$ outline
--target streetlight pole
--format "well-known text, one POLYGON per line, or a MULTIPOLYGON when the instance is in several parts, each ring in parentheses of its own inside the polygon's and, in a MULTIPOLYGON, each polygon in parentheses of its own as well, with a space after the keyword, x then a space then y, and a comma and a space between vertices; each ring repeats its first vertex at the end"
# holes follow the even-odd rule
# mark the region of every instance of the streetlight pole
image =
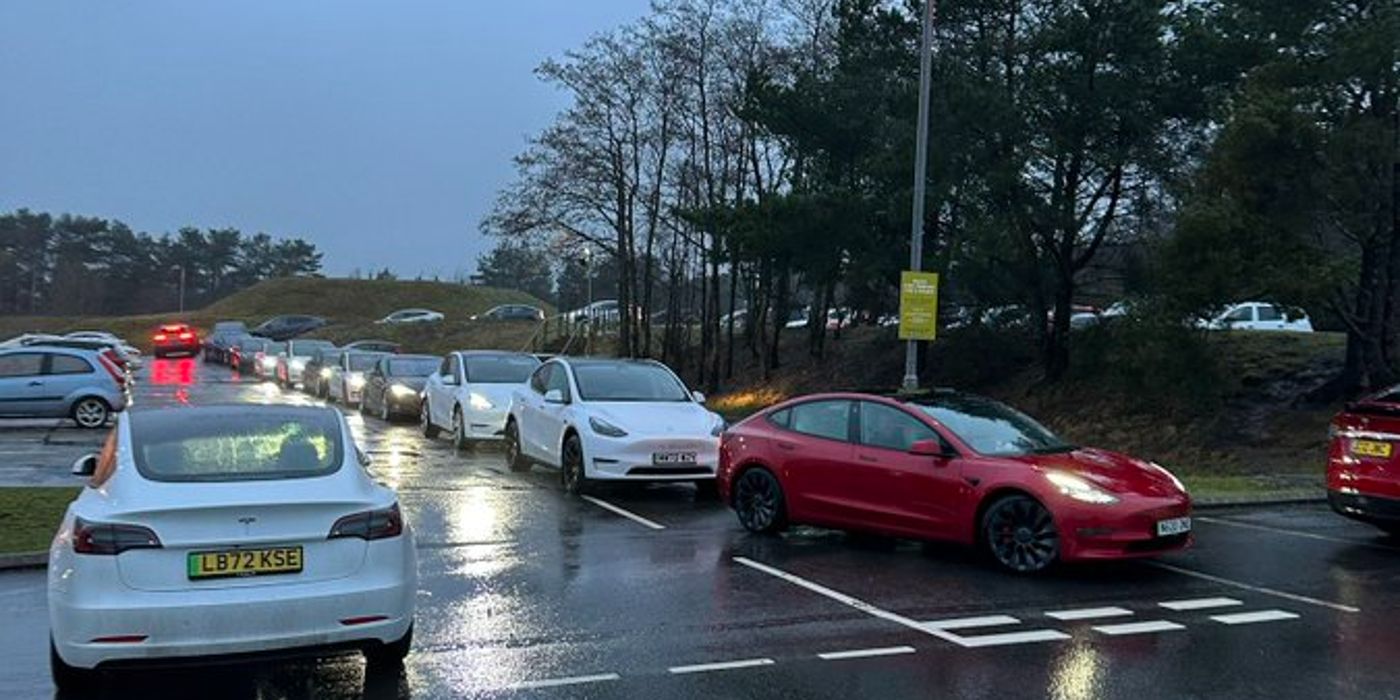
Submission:
POLYGON ((173 267, 179 270, 178 304, 179 312, 182 316, 185 311, 185 296, 186 274, 185 266, 182 264, 178 264, 173 267))
POLYGON ((591 353, 591 344, 595 323, 596 310, 592 308, 593 300, 592 275, 592 249, 591 244, 584 243, 583 256, 585 269, 587 302, 585 308, 587 312, 586 316, 588 326, 586 332, 585 354, 591 353))
MULTIPOLYGON (((920 80, 915 162, 910 247, 910 270, 917 272, 922 270, 922 250, 925 209, 930 98, 934 8, 935 0, 925 0, 920 47, 920 80)), ((907 392, 917 391, 919 387, 918 370, 918 340, 907 340, 905 370, 902 385, 903 390, 907 392)))

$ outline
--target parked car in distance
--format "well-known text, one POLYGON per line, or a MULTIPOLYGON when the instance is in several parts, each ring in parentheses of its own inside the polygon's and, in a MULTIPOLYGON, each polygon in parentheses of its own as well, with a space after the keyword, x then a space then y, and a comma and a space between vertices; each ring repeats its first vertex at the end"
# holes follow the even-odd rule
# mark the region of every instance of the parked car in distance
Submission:
POLYGON ((197 333, 188 324, 167 324, 160 327, 152 336, 153 356, 158 359, 180 354, 192 356, 198 353, 201 349, 201 344, 197 333))
POLYGON ((250 333, 277 341, 285 341, 323 327, 327 324, 326 319, 314 316, 304 315, 283 315, 268 319, 253 329, 250 333))
POLYGON ((564 313, 563 317, 566 321, 576 323, 588 321, 610 322, 620 320, 619 301, 609 299, 596 301, 577 309, 564 313))
POLYGON ((229 366, 243 374, 257 374, 258 355, 263 352, 267 344, 273 342, 268 339, 253 335, 245 335, 236 339, 230 344, 229 353, 229 366))
POLYGON ((202 345, 202 359, 207 364, 230 364, 230 349, 233 343, 242 337, 248 335, 248 331, 241 329, 225 328, 212 330, 205 338, 202 345))
POLYGON ((313 353, 306 363, 303 370, 303 390, 310 395, 324 399, 327 395, 327 385, 326 381, 330 374, 331 368, 341 350, 332 344, 327 347, 320 348, 313 353))
POLYGON ((545 318, 545 312, 538 307, 522 304, 508 304, 496 306, 482 313, 470 317, 474 321, 521 321, 542 322, 545 318))
POLYGON ((51 546, 47 589, 51 674, 61 693, 90 691, 100 668, 161 666, 174 661, 186 666, 249 655, 322 656, 337 653, 364 653, 369 673, 398 672, 411 647, 417 583, 414 539, 393 490, 374 481, 343 417, 330 407, 203 406, 138 410, 121 416, 102 454, 83 457, 74 465, 74 475, 88 477, 87 485, 67 509, 51 546))
POLYGON ((254 372, 257 377, 264 380, 276 380, 278 376, 277 370, 282 354, 286 352, 288 341, 275 341, 267 340, 263 344, 261 349, 254 354, 254 372))
POLYGON ((1400 537, 1400 449, 1400 386, 1396 386, 1349 404, 1333 419, 1329 429, 1329 444, 1326 482, 1330 507, 1341 515, 1376 526, 1394 536, 1400 537))
POLYGON ((392 341, 378 340, 369 339, 367 340, 359 340, 349 343, 342 347, 343 350, 350 350, 366 352, 401 353, 402 349, 400 344, 392 341))
POLYGON ((94 429, 104 427, 112 414, 123 410, 128 405, 127 376, 106 351, 40 346, 0 349, 0 417, 71 418, 82 428, 94 429))
POLYGON ((445 318, 442 313, 426 309, 402 309, 394 312, 376 322, 377 324, 392 325, 399 325, 442 322, 445 318))
POLYGON ((142 365, 141 358, 142 354, 139 348, 132 345, 125 340, 112 333, 104 331, 76 331, 62 335, 63 340, 84 340, 101 342, 115 348, 131 368, 137 369, 142 365))
POLYGON ((245 323, 241 321, 232 321, 226 320, 215 322, 210 331, 210 335, 221 333, 247 333, 248 331, 245 323))
POLYGON ((1307 315, 1303 311, 1265 302, 1245 302, 1233 305, 1200 325, 1206 329, 1215 330, 1286 331, 1309 333, 1313 332, 1313 327, 1307 315))
POLYGON ((312 339, 295 339, 287 341, 285 347, 277 356, 275 380, 285 389, 291 389, 303 383, 306 379, 305 370, 312 357, 321 350, 335 348, 331 341, 312 339))
POLYGON ((342 349, 336 356, 332 364, 328 367, 329 371, 326 381, 328 393, 327 398, 332 402, 338 402, 348 407, 356 408, 360 405, 361 395, 365 382, 365 373, 373 368, 380 359, 391 353, 375 352, 365 352, 342 349))
POLYGON ((556 357, 537 368, 526 385, 516 389, 505 429, 506 457, 511 470, 524 471, 535 461, 560 469, 563 489, 570 494, 584 494, 598 481, 693 481, 703 494, 712 491, 718 459, 718 437, 725 426, 724 419, 704 407, 704 395, 689 391, 682 380, 666 366, 656 361, 556 357))
POLYGON ((541 361, 531 354, 496 351, 474 350, 452 352, 443 358, 439 369, 426 379, 420 413, 420 425, 426 438, 434 438, 443 430, 448 430, 455 447, 464 449, 479 441, 494 441, 504 439, 506 421, 515 390, 524 385, 541 361))
POLYGON ((139 353, 135 356, 128 355, 122 350, 123 346, 119 341, 92 339, 71 339, 60 337, 51 339, 40 339, 36 338, 26 341, 22 347, 52 347, 84 350, 99 353, 118 366, 129 379, 136 369, 140 367, 139 353))
POLYGON ((428 376, 438 370, 442 357, 426 355, 384 355, 366 373, 360 401, 360 411, 365 414, 374 415, 387 422, 406 416, 418 417, 422 391, 428 376))
POLYGON ((26 333, 10 338, 0 343, 0 348, 16 347, 49 340, 61 339, 63 336, 45 333, 26 333))
POLYGON ((746 529, 759 533, 775 532, 795 523, 875 532, 891 536, 944 540, 983 548, 1002 568, 1021 573, 1039 572, 1061 561, 1153 556, 1189 546, 1191 535, 1191 500, 1181 482, 1160 466, 1108 451, 1070 445, 1027 416, 991 399, 954 392, 937 392, 907 401, 867 394, 819 394, 790 400, 751 416, 725 432, 720 449, 720 491, 746 529))

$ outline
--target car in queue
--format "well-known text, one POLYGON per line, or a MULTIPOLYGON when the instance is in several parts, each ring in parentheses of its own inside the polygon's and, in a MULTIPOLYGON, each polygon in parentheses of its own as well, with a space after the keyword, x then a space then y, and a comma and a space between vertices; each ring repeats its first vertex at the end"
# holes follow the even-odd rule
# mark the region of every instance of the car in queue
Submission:
POLYGON ((443 321, 445 317, 442 313, 427 309, 403 309, 391 313, 375 323, 383 325, 405 325, 435 323, 443 321))
POLYGON ((61 692, 91 687, 101 671, 176 664, 187 665, 272 657, 360 652, 368 659, 370 672, 398 668, 412 644, 417 574, 413 536, 393 490, 373 480, 340 412, 324 407, 256 406, 202 406, 135 410, 121 415, 102 452, 79 459, 73 470, 89 482, 69 506, 51 546, 48 573, 51 672, 61 692))
POLYGON ((340 403, 350 408, 358 408, 365 381, 365 373, 373 368, 380 359, 392 353, 374 352, 365 352, 342 349, 328 369, 330 373, 326 380, 328 390, 327 399, 332 402, 340 403))
POLYGON ((1209 319, 1200 323, 1201 327, 1211 330, 1284 331, 1288 332, 1311 333, 1314 329, 1308 316, 1301 310, 1264 302, 1245 302, 1232 305, 1209 319))
POLYGON ((217 321, 205 337, 202 346, 202 355, 205 363, 228 364, 229 360, 229 347, 236 338, 250 333, 242 321, 217 321))
MULTIPOLYGON (((276 342, 269 339, 257 336, 249 336, 231 346, 230 366, 240 373, 259 377, 261 366, 265 357, 269 354, 266 349, 276 342)), ((275 352, 271 354, 275 357, 275 352)))
POLYGON ((268 319, 251 330, 252 334, 278 341, 287 341, 323 327, 328 323, 326 319, 315 316, 294 314, 276 316, 268 319))
POLYGON ((437 356, 404 354, 382 356, 365 374, 365 381, 362 389, 359 408, 361 413, 376 416, 388 423, 402 417, 418 417, 420 410, 421 396, 428 376, 437 371, 443 358, 437 356))
POLYGON ((141 358, 142 354, 141 350, 115 334, 105 331, 73 331, 62 336, 64 340, 97 341, 108 345, 116 349, 125 359, 128 365, 134 369, 139 369, 142 365, 141 358))
POLYGON ((496 306, 480 314, 471 316, 472 321, 517 321, 542 322, 545 318, 545 312, 538 307, 525 304, 507 304, 496 306))
POLYGON ((0 349, 0 416, 12 418, 71 418, 80 428, 93 429, 103 428, 113 414, 122 410, 129 404, 128 381, 125 373, 106 353, 80 349, 43 346, 0 349))
POLYGON ((265 340, 261 348, 254 353, 254 374, 260 379, 265 380, 276 381, 277 375, 277 369, 281 356, 286 350, 288 342, 284 341, 277 341, 265 340))
POLYGON ((323 350, 335 348, 334 344, 328 340, 305 339, 294 339, 286 342, 285 347, 276 356, 275 381, 285 389, 292 389, 302 384, 305 379, 306 366, 315 354, 323 350))
POLYGON ((332 344, 331 346, 317 349, 308 360, 303 370, 303 389, 306 393, 319 398, 326 398, 328 389, 327 381, 336 358, 342 350, 332 344))
POLYGON ((718 459, 719 436, 726 424, 721 417, 705 408, 703 395, 689 390, 681 379, 666 365, 649 360, 554 357, 535 370, 527 384, 515 390, 505 429, 506 458, 511 470, 522 471, 537 463, 560 469, 562 486, 568 494, 584 494, 600 481, 693 481, 703 496, 712 494, 718 459))
POLYGON ((1026 415, 991 399, 964 393, 941 391, 906 400, 867 394, 818 394, 786 401, 747 418, 726 431, 720 444, 720 496, 733 507, 742 526, 755 533, 772 533, 797 523, 929 540, 944 540, 982 548, 1001 568, 1020 573, 1040 572, 1059 562, 1153 556, 1187 547, 1191 541, 1191 499, 1179 479, 1158 465, 1108 451, 1070 445, 1026 415))
POLYGON ((1326 481, 1329 504, 1340 515, 1375 526, 1395 537, 1400 537, 1400 454, 1396 451, 1400 442, 1400 385, 1350 403, 1334 417, 1330 425, 1326 481))
POLYGON ((157 360, 174 355, 183 355, 192 357, 201 351, 202 347, 198 334, 187 324, 179 323, 162 325, 152 336, 152 354, 157 360))
POLYGON ((454 447, 465 449, 480 441, 498 441, 504 439, 506 422, 514 392, 526 383, 542 362, 531 354, 496 351, 473 350, 453 352, 444 357, 438 370, 428 377, 424 387, 420 416, 420 425, 426 438, 434 438, 443 430, 449 430, 454 447))

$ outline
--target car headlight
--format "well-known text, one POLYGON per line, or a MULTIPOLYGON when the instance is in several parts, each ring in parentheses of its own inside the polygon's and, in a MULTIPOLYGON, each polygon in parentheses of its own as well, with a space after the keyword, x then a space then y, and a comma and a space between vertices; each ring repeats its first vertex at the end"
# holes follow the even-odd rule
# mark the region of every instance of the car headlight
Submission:
POLYGON ((1153 462, 1148 465, 1150 466, 1168 477, 1175 487, 1182 492, 1186 493, 1187 489, 1183 482, 1170 471, 1155 462, 1153 462))
POLYGON ((362 374, 356 373, 349 376, 348 383, 352 389, 359 389, 363 387, 365 380, 362 374))
POLYGON ((718 438, 728 427, 728 422, 721 417, 716 415, 715 418, 715 422, 711 429, 711 435, 718 438))
POLYGON ((277 364, 276 358, 263 358, 261 362, 264 368, 269 368, 267 369, 275 368, 277 364))
POLYGON ((603 436, 617 438, 623 437, 627 435, 626 431, 602 419, 590 416, 589 420, 590 426, 595 433, 603 436))
POLYGON ((395 384, 390 387, 391 393, 398 398, 406 398, 416 396, 418 392, 410 387, 400 384, 395 384))
POLYGON ((481 411, 485 411, 493 409, 494 405, 489 399, 483 395, 474 392, 470 394, 469 401, 470 407, 474 410, 481 411))
POLYGON ((325 368, 322 368, 319 373, 321 378, 325 379, 329 379, 332 373, 330 368, 329 367, 325 368))
POLYGON ((297 358, 292 360, 288 363, 291 368, 299 371, 304 369, 306 364, 306 359, 297 358))
POLYGON ((1098 504, 1110 504, 1117 503, 1119 499, 1087 481, 1077 476, 1062 472, 1046 472, 1046 477, 1064 495, 1083 502, 1098 504))

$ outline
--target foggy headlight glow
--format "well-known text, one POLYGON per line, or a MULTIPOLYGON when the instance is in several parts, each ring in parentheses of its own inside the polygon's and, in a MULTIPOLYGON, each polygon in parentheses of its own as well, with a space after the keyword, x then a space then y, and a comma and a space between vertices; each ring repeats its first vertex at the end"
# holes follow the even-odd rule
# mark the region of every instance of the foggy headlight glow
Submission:
POLYGON ((482 411, 491 410, 494 406, 489 399, 482 395, 477 393, 471 393, 469 400, 470 406, 473 410, 482 411))
POLYGON ((349 376, 348 381, 350 388, 357 390, 362 388, 365 382, 363 375, 358 373, 356 373, 349 376))
POLYGON ((1062 472, 1046 472, 1045 476, 1064 495, 1083 502, 1097 504, 1112 504, 1118 502, 1118 498, 1083 479, 1077 476, 1062 472))
POLYGON ((405 398, 417 395, 417 392, 412 388, 399 384, 395 384, 390 387, 391 393, 396 397, 401 398, 405 398))

